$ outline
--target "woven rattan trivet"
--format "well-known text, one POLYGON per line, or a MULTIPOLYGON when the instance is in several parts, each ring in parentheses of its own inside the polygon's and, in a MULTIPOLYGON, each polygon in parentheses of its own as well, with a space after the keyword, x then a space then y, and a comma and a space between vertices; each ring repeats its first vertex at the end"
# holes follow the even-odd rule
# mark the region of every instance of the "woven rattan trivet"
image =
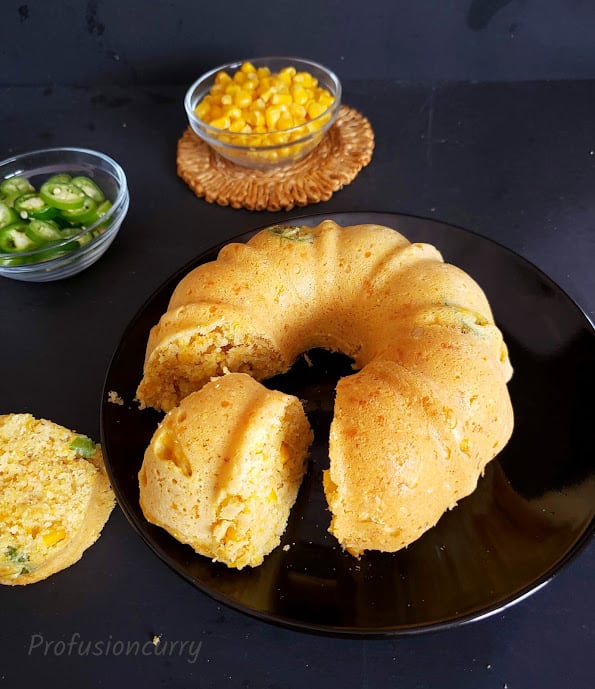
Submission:
POLYGON ((177 151, 177 173, 198 196, 210 203, 252 210, 280 211, 328 200, 334 193, 352 181, 363 167, 371 161, 374 145, 374 133, 368 120, 359 112, 342 104, 336 121, 319 145, 302 160, 275 170, 253 170, 236 165, 220 157, 188 127, 179 141, 177 151))

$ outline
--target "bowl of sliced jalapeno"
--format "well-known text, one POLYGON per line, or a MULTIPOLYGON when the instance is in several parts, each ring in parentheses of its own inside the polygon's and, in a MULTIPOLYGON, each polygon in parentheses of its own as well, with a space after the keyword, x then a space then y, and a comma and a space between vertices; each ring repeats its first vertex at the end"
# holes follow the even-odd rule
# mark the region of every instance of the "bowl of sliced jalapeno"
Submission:
POLYGON ((27 281, 42 282, 61 279, 79 273, 101 257, 115 238, 128 209, 129 196, 125 174, 119 164, 103 153, 79 148, 52 148, 25 153, 0 162, 0 276, 27 281))

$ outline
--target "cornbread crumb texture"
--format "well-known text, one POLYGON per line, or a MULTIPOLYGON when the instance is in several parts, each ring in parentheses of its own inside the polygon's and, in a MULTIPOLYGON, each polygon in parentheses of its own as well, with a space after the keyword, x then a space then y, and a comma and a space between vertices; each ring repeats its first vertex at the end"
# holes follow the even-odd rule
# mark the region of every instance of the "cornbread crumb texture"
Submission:
POLYGON ((100 446, 96 444, 93 456, 86 458, 70 446, 85 446, 87 439, 74 432, 47 420, 37 419, 29 414, 8 414, 0 417, 0 573, 0 584, 26 584, 38 581, 72 564, 80 558, 84 550, 96 540, 114 505, 114 497, 105 470, 100 446))
POLYGON ((111 389, 108 393, 108 402, 119 406, 123 406, 124 405, 124 401, 120 395, 115 391, 111 389))
POLYGON ((141 506, 147 520, 163 527, 178 540, 191 546, 200 554, 238 569, 261 564, 265 556, 278 546, 305 470, 307 453, 313 436, 299 400, 283 393, 266 389, 247 374, 232 373, 208 382, 200 391, 191 394, 165 416, 147 449, 139 476, 141 506))
MULTIPOLYGON (((332 517, 330 530, 344 549, 356 556, 367 550, 395 551, 408 545, 436 523, 442 514, 473 490, 486 465, 500 452, 512 434, 514 419, 507 384, 513 372, 502 334, 496 325, 485 293, 467 273, 444 261, 436 246, 412 242, 391 228, 371 224, 344 227, 326 219, 316 227, 273 226, 254 235, 246 244, 232 243, 222 248, 216 260, 196 267, 179 282, 159 323, 152 330, 147 344, 143 377, 136 394, 143 404, 168 411, 215 375, 236 370, 261 381, 288 370, 299 355, 318 346, 350 356, 359 372, 344 378, 337 385, 329 448, 330 466, 324 477, 325 494, 332 517)), ((247 431, 240 421, 233 432, 240 436, 247 431)), ((205 413, 204 425, 217 426, 205 413)))

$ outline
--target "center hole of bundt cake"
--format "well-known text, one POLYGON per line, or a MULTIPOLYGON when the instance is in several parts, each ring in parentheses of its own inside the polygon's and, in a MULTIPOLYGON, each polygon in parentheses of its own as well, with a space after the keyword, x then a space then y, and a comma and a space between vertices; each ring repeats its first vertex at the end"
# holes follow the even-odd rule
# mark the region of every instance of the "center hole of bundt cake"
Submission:
MULTIPOLYGON (((352 359, 342 354, 320 349, 312 349, 300 356, 289 371, 262 382, 267 387, 294 395, 300 399, 314 435, 308 458, 308 466, 295 504, 292 510, 285 537, 290 544, 294 539, 307 544, 308 549, 326 544, 328 539, 332 539, 327 530, 330 522, 330 516, 323 486, 323 472, 329 468, 329 433, 334 410, 335 389, 339 379, 354 373, 352 359)), ((297 542, 293 552, 300 547, 297 542)))
POLYGON ((311 449, 309 474, 314 479, 313 488, 317 485, 322 497, 321 474, 329 465, 328 450, 329 431, 333 415, 336 386, 340 378, 354 373, 352 359, 342 354, 321 349, 312 349, 300 356, 288 372, 262 382, 267 387, 294 395, 301 400, 314 434, 314 441, 311 449))

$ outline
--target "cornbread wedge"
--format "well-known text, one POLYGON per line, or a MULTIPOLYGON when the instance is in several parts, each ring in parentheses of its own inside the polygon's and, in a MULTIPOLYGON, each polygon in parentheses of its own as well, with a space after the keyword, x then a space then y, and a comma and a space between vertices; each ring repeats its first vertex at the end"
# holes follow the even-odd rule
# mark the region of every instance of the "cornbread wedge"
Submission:
POLYGON ((114 496, 104 467, 101 447, 89 439, 50 421, 36 418, 29 414, 10 414, 0 416, 0 585, 23 585, 37 582, 71 565, 80 559, 84 551, 97 540, 114 506, 114 496))
POLYGON ((198 553, 237 569, 261 564, 265 556, 278 546, 305 471, 307 452, 313 435, 301 404, 296 397, 267 389, 247 374, 233 373, 210 381, 201 390, 191 394, 167 414, 156 431, 146 452, 139 477, 141 507, 147 520, 165 529, 179 541, 190 545, 198 553))

